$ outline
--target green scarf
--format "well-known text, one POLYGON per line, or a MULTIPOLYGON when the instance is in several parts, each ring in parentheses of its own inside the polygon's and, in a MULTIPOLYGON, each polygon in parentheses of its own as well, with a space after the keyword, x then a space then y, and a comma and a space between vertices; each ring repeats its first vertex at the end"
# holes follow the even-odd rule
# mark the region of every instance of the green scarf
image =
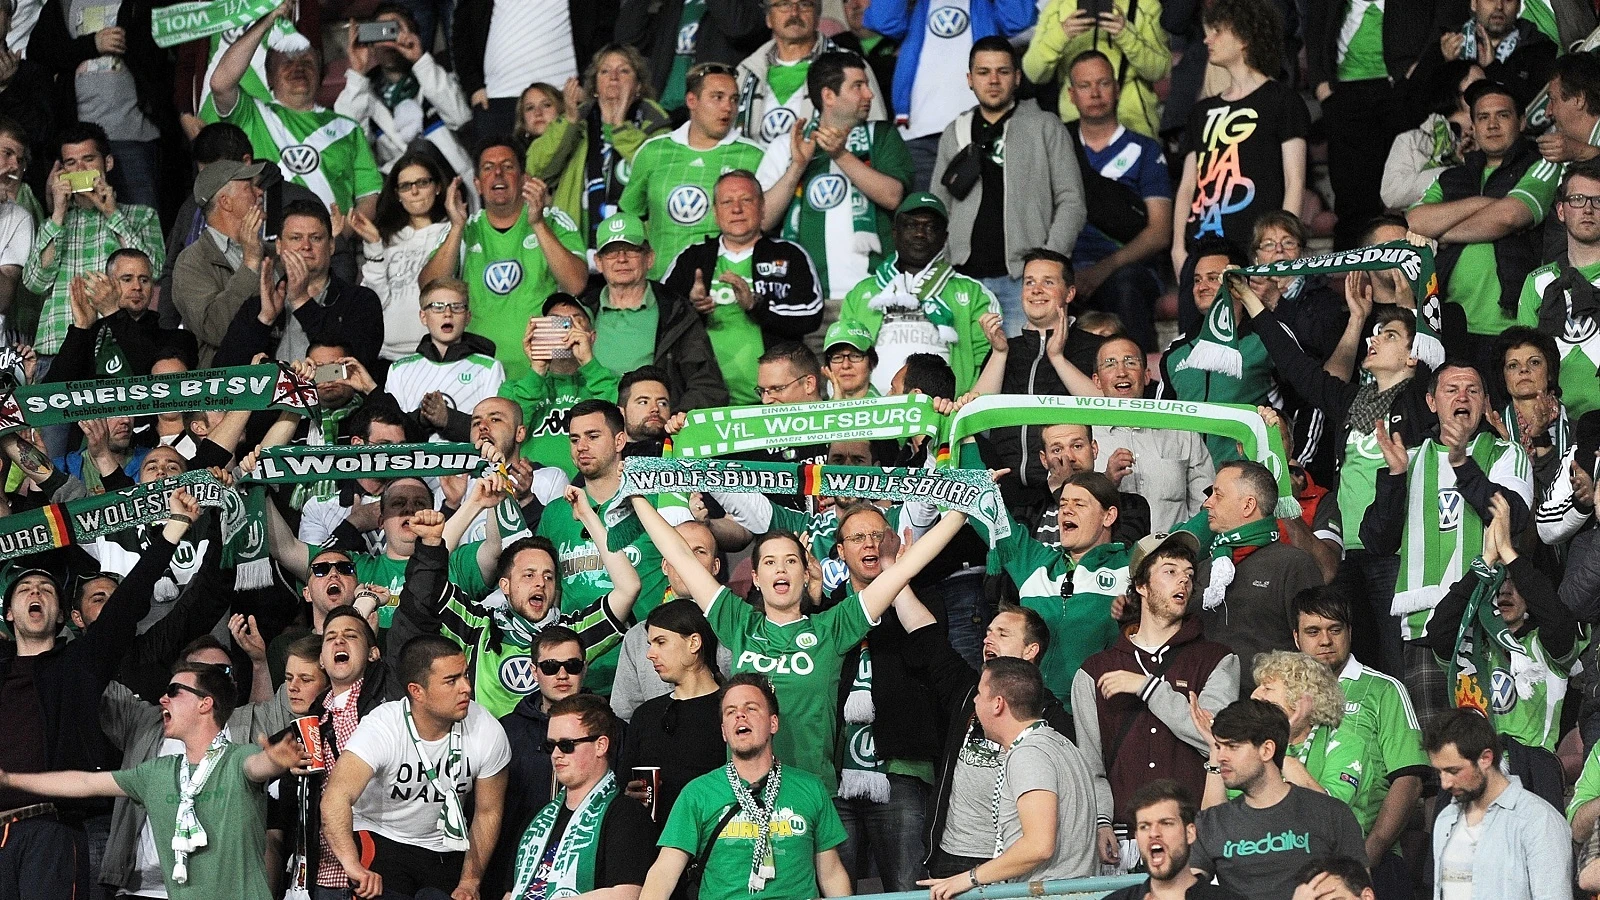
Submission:
POLYGON ((862 641, 858 665, 844 705, 845 749, 838 794, 843 799, 865 799, 875 803, 887 803, 891 797, 885 764, 876 754, 874 730, 875 708, 872 693, 872 663, 868 642, 862 641))
MULTIPOLYGON (((1464 577, 1472 559, 1482 552, 1483 523, 1477 512, 1457 490, 1453 467, 1447 463, 1448 448, 1431 438, 1411 451, 1407 477, 1407 510, 1400 552, 1400 566, 1391 613, 1402 617, 1402 635, 1407 641, 1420 638, 1428 616, 1449 587, 1464 577)), ((1486 475, 1505 453, 1515 454, 1515 465, 1531 482, 1531 466, 1520 446, 1502 441, 1488 434, 1479 434, 1468 444, 1467 453, 1486 475)))
MULTIPOLYGON (((836 252, 850 252, 864 255, 881 253, 883 248, 878 229, 878 217, 875 205, 825 152, 818 152, 813 157, 800 180, 784 221, 782 237, 806 247, 823 248, 821 261, 824 279, 836 270, 827 258, 836 252)), ((845 151, 870 164, 872 141, 868 123, 853 127, 847 136, 845 151)), ((821 123, 819 112, 805 128, 805 135, 810 137, 821 123)))
POLYGON ((403 702, 403 715, 409 737, 420 763, 419 768, 437 794, 444 798, 438 822, 447 851, 465 851, 470 848, 463 806, 454 781, 454 773, 462 771, 465 765, 464 752, 464 725, 460 721, 451 724, 445 749, 437 760, 429 761, 413 719, 411 699, 405 698, 403 702))
MULTIPOLYGON (((198 0, 152 10, 151 31, 157 47, 166 48, 251 25, 280 5, 278 0, 198 0)), ((309 40, 297 32, 289 20, 281 18, 273 23, 268 43, 272 49, 291 54, 311 49, 309 40)))
POLYGON ((94 350, 95 370, 98 375, 113 377, 118 375, 126 369, 126 358, 109 327, 102 324, 96 335, 94 350))
POLYGON ((897 254, 886 259, 873 276, 877 291, 867 305, 880 313, 901 312, 919 309, 938 330, 940 337, 951 345, 959 340, 954 313, 942 297, 943 288, 955 273, 944 250, 921 271, 913 274, 900 271, 896 266, 897 254))
MULTIPOLYGON (((586 894, 594 889, 594 876, 602 823, 612 800, 620 793, 615 775, 608 769, 599 782, 591 789, 571 815, 546 878, 543 896, 552 900, 586 894)), ((545 805, 531 822, 521 838, 516 857, 514 883, 510 896, 514 900, 522 900, 536 878, 556 821, 566 801, 568 790, 562 787, 553 801, 545 805)))
MULTIPOLYGON (((1358 249, 1246 267, 1238 271, 1247 276, 1275 277, 1326 274, 1356 271, 1373 272, 1399 268, 1411 284, 1417 310, 1413 355, 1432 369, 1444 362, 1444 348, 1438 337, 1442 327, 1437 278, 1431 249, 1400 240, 1358 249)), ((1232 302, 1225 278, 1203 323, 1198 343, 1178 369, 1201 369, 1239 378, 1244 369, 1232 302)))
POLYGON ((865 398, 797 404, 742 406, 688 412, 685 427, 670 439, 663 455, 697 458, 847 440, 905 439, 916 436, 938 436, 943 423, 929 396, 915 394, 888 398, 865 398))
POLYGON ((478 448, 466 443, 423 443, 306 446, 292 445, 272 447, 261 452, 256 467, 245 476, 248 482, 261 484, 309 483, 344 479, 448 476, 462 473, 481 474, 490 464, 480 456, 478 448))
MULTIPOLYGON (((963 406, 950 421, 949 446, 957 447, 964 438, 992 429, 1059 424, 1080 424, 1189 431, 1229 438, 1242 443, 1246 456, 1265 465, 1278 481, 1279 499, 1274 515, 1283 519, 1301 514, 1290 483, 1281 432, 1268 427, 1253 407, 1230 404, 1132 398, 1082 397, 1050 395, 991 395, 977 398, 963 406)), ((949 455, 946 451, 940 451, 941 462, 949 455)))
MULTIPOLYGON (((774 758, 772 768, 767 777, 759 806, 749 788, 739 775, 731 760, 724 766, 724 772, 746 822, 757 826, 757 834, 752 853, 751 871, 747 883, 748 893, 760 893, 768 881, 775 879, 775 857, 770 843, 772 822, 779 812, 775 805, 781 784, 782 763, 774 758)), ((710 840, 715 841, 717 835, 712 835, 710 840)))
POLYGON ((1470 572, 1477 582, 1462 616, 1450 661, 1447 668, 1456 706, 1475 709, 1487 716, 1491 713, 1491 676, 1495 669, 1495 648, 1499 649, 1509 660, 1511 672, 1519 697, 1525 701, 1533 696, 1535 684, 1549 676, 1549 671, 1530 656, 1512 634, 1499 614, 1496 602, 1497 595, 1507 576, 1506 566, 1496 565, 1491 569, 1480 556, 1471 563, 1470 572))
POLYGON ((868 500, 916 501, 936 504, 965 513, 988 530, 992 542, 1010 535, 1010 520, 999 491, 986 472, 974 469, 916 469, 750 462, 712 459, 700 460, 630 457, 625 461, 619 490, 604 512, 612 547, 621 548, 638 536, 636 523, 626 535, 618 526, 627 521, 637 522, 628 499, 665 492, 703 492, 754 493, 797 496, 844 496, 868 500))
POLYGON ((407 100, 415 99, 420 93, 420 83, 416 76, 408 71, 405 75, 392 83, 380 77, 377 92, 385 108, 393 112, 398 105, 407 100))
POLYGON ((135 376, 20 386, 0 402, 0 433, 8 433, 26 427, 41 427, 115 416, 137 416, 201 410, 290 410, 315 417, 320 413, 315 385, 298 379, 285 363, 198 370, 164 375, 135 376))
POLYGON ((245 520, 244 509, 236 492, 225 487, 203 469, 118 491, 15 513, 0 520, 0 561, 69 545, 84 543, 128 529, 166 521, 169 517, 168 500, 171 491, 181 486, 187 487, 200 506, 221 509, 222 539, 229 542, 244 531, 245 520))
POLYGON ((1203 593, 1203 607, 1207 610, 1214 609, 1224 601, 1227 589, 1232 583, 1236 573, 1232 555, 1235 550, 1247 547, 1261 547, 1278 540, 1279 534, 1276 528, 1276 519, 1269 517, 1251 522, 1232 530, 1217 534, 1213 539, 1210 550, 1211 566, 1209 581, 1203 593))
POLYGON ((191 770, 186 756, 180 756, 178 763, 178 778, 179 800, 171 846, 174 856, 173 881, 185 885, 188 881, 187 862, 189 855, 207 846, 208 837, 196 814, 195 801, 221 758, 228 744, 226 729, 215 735, 201 761, 191 770))
POLYGON ((233 568, 235 572, 235 590, 249 590, 269 587, 272 583, 272 567, 267 538, 267 495, 265 486, 257 484, 242 487, 244 523, 237 538, 224 543, 220 564, 224 569, 233 568))

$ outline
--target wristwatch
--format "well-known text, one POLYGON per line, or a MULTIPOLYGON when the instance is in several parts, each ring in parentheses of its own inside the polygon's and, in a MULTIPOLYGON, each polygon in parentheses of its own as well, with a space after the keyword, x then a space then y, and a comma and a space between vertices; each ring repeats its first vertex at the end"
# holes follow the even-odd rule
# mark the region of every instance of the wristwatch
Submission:
POLYGON ((976 873, 977 866, 975 866, 968 871, 970 883, 972 887, 979 887, 981 884, 976 873))
POLYGON ((1220 767, 1218 764, 1207 761, 1203 766, 1204 771, 1211 774, 1220 774, 1220 767))

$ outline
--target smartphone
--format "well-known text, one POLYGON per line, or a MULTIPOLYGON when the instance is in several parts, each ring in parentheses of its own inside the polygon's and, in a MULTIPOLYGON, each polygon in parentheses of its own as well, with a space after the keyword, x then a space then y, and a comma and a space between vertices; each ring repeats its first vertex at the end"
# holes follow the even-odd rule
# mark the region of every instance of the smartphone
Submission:
POLYGON ((319 384, 342 380, 347 377, 348 369, 345 364, 337 363, 330 363, 317 366, 314 372, 314 383, 319 384))
POLYGON ((79 171, 65 172, 60 176, 70 184, 72 193, 78 193, 89 192, 93 190, 96 182, 101 176, 97 170, 81 170, 79 171))
POLYGON ((1085 12, 1094 17, 1098 17, 1099 15, 1112 12, 1112 6, 1113 0, 1078 0, 1077 7, 1080 10, 1085 12))
POLYGON ((400 26, 398 22, 390 20, 366 22, 357 24, 356 42, 362 44, 370 44, 397 40, 400 33, 400 26))
POLYGON ((530 353, 534 359, 567 359, 573 356, 571 349, 565 346, 574 322, 570 316, 547 316, 534 319, 534 328, 530 338, 530 353))
POLYGON ((263 241, 274 244, 281 234, 283 219, 283 183, 281 178, 274 178, 266 187, 263 198, 263 241))

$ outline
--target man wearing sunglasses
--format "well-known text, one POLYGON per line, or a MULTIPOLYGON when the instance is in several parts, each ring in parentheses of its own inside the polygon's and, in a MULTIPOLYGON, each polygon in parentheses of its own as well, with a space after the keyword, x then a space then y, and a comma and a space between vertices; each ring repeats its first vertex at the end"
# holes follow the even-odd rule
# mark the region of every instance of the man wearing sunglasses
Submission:
MULTIPOLYGON (((181 742, 181 755, 160 756, 137 767, 118 771, 63 771, 32 774, 0 772, 0 790, 60 798, 127 797, 145 807, 168 894, 185 890, 189 896, 225 896, 256 900, 272 900, 265 869, 266 798, 261 786, 308 761, 298 740, 285 737, 272 744, 263 736, 259 747, 230 743, 225 728, 235 700, 234 685, 219 667, 204 663, 183 663, 178 667, 161 699, 164 737, 181 742)), ((20 897, 72 896, 24 889, 20 897)))
POLYGON ((604 701, 593 695, 575 695, 552 705, 548 736, 541 749, 550 755, 559 789, 556 798, 539 811, 520 838, 510 896, 515 900, 540 900, 619 888, 631 893, 642 886, 650 866, 650 855, 638 851, 653 841, 656 829, 644 807, 627 796, 610 766, 617 721, 604 701))

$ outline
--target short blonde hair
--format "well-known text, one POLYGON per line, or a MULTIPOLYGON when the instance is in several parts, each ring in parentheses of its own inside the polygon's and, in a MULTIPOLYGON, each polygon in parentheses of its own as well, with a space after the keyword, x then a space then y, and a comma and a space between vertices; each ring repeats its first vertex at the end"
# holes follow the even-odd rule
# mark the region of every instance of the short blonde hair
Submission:
POLYGON ((423 287, 419 294, 419 304, 425 306, 429 302, 428 298, 431 294, 441 291, 448 291, 454 293, 464 302, 469 302, 469 287, 464 281, 454 277, 442 276, 432 280, 423 287))
POLYGON ((1344 712, 1345 696, 1336 676, 1327 665, 1302 652, 1277 650, 1258 654, 1255 658, 1252 669, 1253 680, 1258 684, 1277 680, 1285 685, 1291 704, 1301 695, 1309 692, 1313 701, 1311 724, 1335 728, 1341 723, 1344 712))

